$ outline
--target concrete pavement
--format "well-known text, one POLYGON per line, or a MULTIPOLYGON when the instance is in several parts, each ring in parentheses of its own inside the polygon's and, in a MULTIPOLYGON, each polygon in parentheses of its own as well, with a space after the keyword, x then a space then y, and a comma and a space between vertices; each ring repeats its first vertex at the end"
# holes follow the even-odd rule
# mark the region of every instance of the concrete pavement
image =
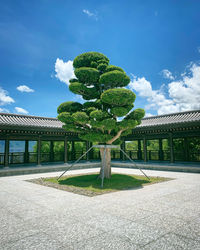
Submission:
MULTIPOLYGON (((174 180, 146 186, 139 189, 115 192, 93 197, 88 197, 55 189, 25 181, 25 180, 42 177, 58 176, 60 172, 27 175, 18 176, 0 177, 0 249, 6 250, 41 249, 55 250, 70 249, 158 249, 200 249, 200 174, 146 170, 145 173, 151 176, 160 176, 174 178, 174 180)), ((113 168, 114 172, 122 173, 141 174, 137 169, 131 169, 113 168)), ((71 170, 70 174, 84 173, 97 171, 99 169, 71 170)))

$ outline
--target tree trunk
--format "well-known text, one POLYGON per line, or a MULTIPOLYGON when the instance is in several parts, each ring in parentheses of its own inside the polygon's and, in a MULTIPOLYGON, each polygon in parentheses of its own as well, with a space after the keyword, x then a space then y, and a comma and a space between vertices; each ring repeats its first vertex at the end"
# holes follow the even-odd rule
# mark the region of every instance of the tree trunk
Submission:
POLYGON ((108 179, 111 178, 111 149, 109 148, 100 148, 101 160, 102 164, 100 172, 100 178, 104 178, 108 179))

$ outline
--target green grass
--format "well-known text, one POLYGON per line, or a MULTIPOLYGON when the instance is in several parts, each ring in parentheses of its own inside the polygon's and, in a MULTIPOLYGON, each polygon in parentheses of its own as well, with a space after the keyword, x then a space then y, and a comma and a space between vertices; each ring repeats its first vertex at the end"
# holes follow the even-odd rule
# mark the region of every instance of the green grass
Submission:
POLYGON ((53 183, 60 186, 72 187, 72 188, 90 191, 98 194, 103 193, 116 191, 123 190, 138 188, 142 188, 144 185, 156 183, 168 180, 170 179, 168 179, 160 177, 151 177, 149 181, 145 176, 129 175, 113 173, 111 179, 104 179, 104 184, 102 189, 101 186, 101 180, 102 179, 98 178, 99 174, 89 174, 83 175, 69 176, 65 176, 58 180, 57 179, 56 177, 52 178, 47 178, 43 179, 44 181, 53 183))

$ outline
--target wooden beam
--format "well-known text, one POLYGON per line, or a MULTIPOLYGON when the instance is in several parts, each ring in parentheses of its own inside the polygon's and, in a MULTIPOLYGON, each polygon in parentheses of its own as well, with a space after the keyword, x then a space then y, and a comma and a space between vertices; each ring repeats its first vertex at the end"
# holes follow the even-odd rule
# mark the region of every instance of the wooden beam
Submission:
POLYGON ((37 165, 41 165, 41 136, 39 136, 37 142, 37 165))
POLYGON ((53 151, 54 147, 54 142, 52 139, 50 142, 50 162, 53 162, 54 160, 54 149, 53 151))
MULTIPOLYGON (((94 156, 93 155, 94 152, 93 148, 92 148, 89 153, 89 159, 93 159, 94 156)), ((89 146, 92 147, 93 145, 93 143, 91 142, 89 142, 89 146)))
POLYGON ((68 159, 67 150, 67 136, 65 136, 64 145, 64 163, 67 163, 68 159))
MULTIPOLYGON (((123 151, 125 151, 125 141, 123 141, 123 142, 120 146, 123 151)), ((124 161, 125 160, 125 156, 120 150, 120 158, 124 161)))
POLYGON ((188 143, 188 139, 186 138, 184 138, 184 154, 185 152, 184 157, 184 161, 189 161, 189 154, 188 143))
POLYGON ((137 154, 138 156, 138 160, 142 160, 142 155, 141 144, 141 140, 140 139, 136 140, 138 141, 138 150, 137 154))
POLYGON ((171 133, 169 134, 169 138, 170 152, 170 162, 173 163, 174 163, 174 153, 173 138, 173 134, 171 133))
POLYGON ((159 160, 161 161, 165 160, 163 158, 163 142, 161 138, 159 140, 159 160))
MULTIPOLYGON (((87 140, 86 145, 86 151, 88 151, 90 147, 90 144, 87 140)), ((89 161, 89 153, 87 153, 86 158, 87 161, 89 161)))
POLYGON ((29 162, 29 154, 28 150, 29 146, 29 141, 27 140, 25 140, 25 149, 24 162, 27 163, 29 162))
POLYGON ((75 147, 74 143, 76 142, 72 141, 71 140, 72 145, 72 149, 71 156, 72 159, 70 160, 75 160, 75 147))
POLYGON ((9 138, 7 137, 5 141, 5 153, 4 166, 7 167, 9 166, 9 138))
POLYGON ((143 140, 143 144, 144 158, 144 162, 147 162, 147 144, 146 137, 144 137, 143 140))

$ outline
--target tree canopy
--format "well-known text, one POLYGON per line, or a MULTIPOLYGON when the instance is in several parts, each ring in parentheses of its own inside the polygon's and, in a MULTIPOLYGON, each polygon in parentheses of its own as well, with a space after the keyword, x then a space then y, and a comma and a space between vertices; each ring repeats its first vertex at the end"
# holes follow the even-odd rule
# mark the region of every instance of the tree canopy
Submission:
POLYGON ((80 138, 87 141, 108 144, 120 144, 120 136, 124 136, 130 133, 134 127, 140 124, 145 114, 143 109, 133 109, 136 96, 131 90, 124 88, 129 84, 130 79, 122 68, 113 65, 109 65, 109 59, 103 54, 96 52, 87 52, 76 57, 73 62, 74 71, 76 78, 70 80, 69 90, 81 96, 86 101, 83 104, 70 101, 62 103, 57 109, 58 115, 58 119, 64 123, 63 128, 69 131, 78 133, 80 138))

